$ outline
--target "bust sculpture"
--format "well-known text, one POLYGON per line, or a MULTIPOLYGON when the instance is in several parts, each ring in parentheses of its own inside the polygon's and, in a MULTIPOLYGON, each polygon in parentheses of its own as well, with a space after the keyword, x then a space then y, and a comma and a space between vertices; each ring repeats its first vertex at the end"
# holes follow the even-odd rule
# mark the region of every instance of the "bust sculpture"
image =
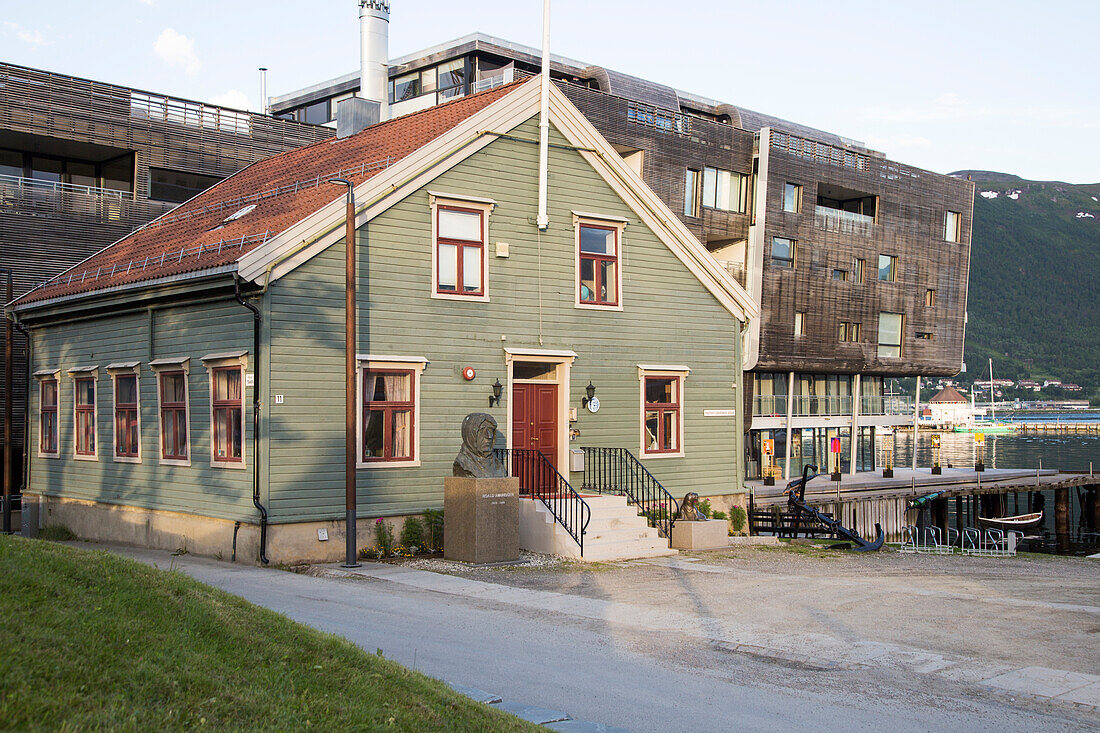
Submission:
POLYGON ((677 517, 677 521, 706 521, 706 518, 698 507, 699 495, 695 492, 689 492, 683 497, 677 517))
POLYGON ((493 455, 493 448, 496 439, 497 423, 494 417, 486 413, 471 413, 464 418, 461 429, 462 446, 453 464, 453 476, 467 478, 503 478, 507 476, 506 467, 493 455))

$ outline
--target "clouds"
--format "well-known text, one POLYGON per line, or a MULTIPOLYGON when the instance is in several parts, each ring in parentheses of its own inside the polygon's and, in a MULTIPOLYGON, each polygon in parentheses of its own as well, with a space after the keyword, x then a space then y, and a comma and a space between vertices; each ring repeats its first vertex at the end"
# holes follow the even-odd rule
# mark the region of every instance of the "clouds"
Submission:
POLYGON ((154 45, 154 50, 158 57, 171 67, 182 67, 187 76, 195 76, 201 68, 201 63, 194 49, 194 41, 171 28, 166 28, 157 39, 154 45))
POLYGON ((212 96, 208 100, 211 104, 243 110, 250 110, 250 103, 246 94, 236 89, 231 89, 221 94, 212 96))
POLYGON ((50 44, 40 31, 28 29, 14 22, 9 21, 5 21, 4 26, 7 32, 16 36, 19 40, 32 45, 43 46, 50 44))

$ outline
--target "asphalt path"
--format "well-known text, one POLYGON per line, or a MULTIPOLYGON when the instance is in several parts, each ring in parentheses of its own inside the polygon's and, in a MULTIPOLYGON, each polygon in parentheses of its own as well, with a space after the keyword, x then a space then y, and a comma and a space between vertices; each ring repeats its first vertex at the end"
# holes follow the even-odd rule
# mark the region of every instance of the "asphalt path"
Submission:
POLYGON ((980 729, 1066 731, 1092 728, 1098 719, 1094 713, 997 694, 981 695, 927 676, 869 670, 830 670, 731 652, 687 634, 647 632, 614 619, 582 618, 552 609, 419 588, 378 577, 320 577, 133 548, 109 549, 165 569, 174 569, 318 629, 343 636, 369 652, 380 650, 386 657, 442 680, 495 693, 507 701, 568 712, 572 717, 637 731, 808 730, 882 731, 975 730, 980 729))

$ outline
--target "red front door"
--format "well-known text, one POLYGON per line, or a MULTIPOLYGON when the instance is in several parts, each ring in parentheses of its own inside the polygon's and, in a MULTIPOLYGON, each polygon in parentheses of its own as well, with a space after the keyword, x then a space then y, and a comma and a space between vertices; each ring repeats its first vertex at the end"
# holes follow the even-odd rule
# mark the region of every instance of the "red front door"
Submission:
POLYGON ((557 398, 558 386, 554 384, 517 383, 513 385, 512 406, 512 447, 516 449, 535 449, 540 451, 557 468, 558 447, 557 398))

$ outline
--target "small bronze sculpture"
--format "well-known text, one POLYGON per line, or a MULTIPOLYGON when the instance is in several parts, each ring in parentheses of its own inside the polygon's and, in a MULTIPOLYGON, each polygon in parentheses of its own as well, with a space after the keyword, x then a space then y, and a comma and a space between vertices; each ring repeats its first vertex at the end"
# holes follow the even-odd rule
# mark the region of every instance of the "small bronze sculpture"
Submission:
POLYGON ((677 521, 706 521, 706 517, 698 507, 699 495, 695 492, 689 492, 684 497, 681 503, 679 512, 676 517, 677 521))
POLYGON ((473 478, 503 478, 507 476, 507 469, 495 456, 493 452, 497 430, 497 421, 488 413, 471 413, 464 418, 461 430, 463 444, 453 464, 453 473, 454 477, 473 478))

